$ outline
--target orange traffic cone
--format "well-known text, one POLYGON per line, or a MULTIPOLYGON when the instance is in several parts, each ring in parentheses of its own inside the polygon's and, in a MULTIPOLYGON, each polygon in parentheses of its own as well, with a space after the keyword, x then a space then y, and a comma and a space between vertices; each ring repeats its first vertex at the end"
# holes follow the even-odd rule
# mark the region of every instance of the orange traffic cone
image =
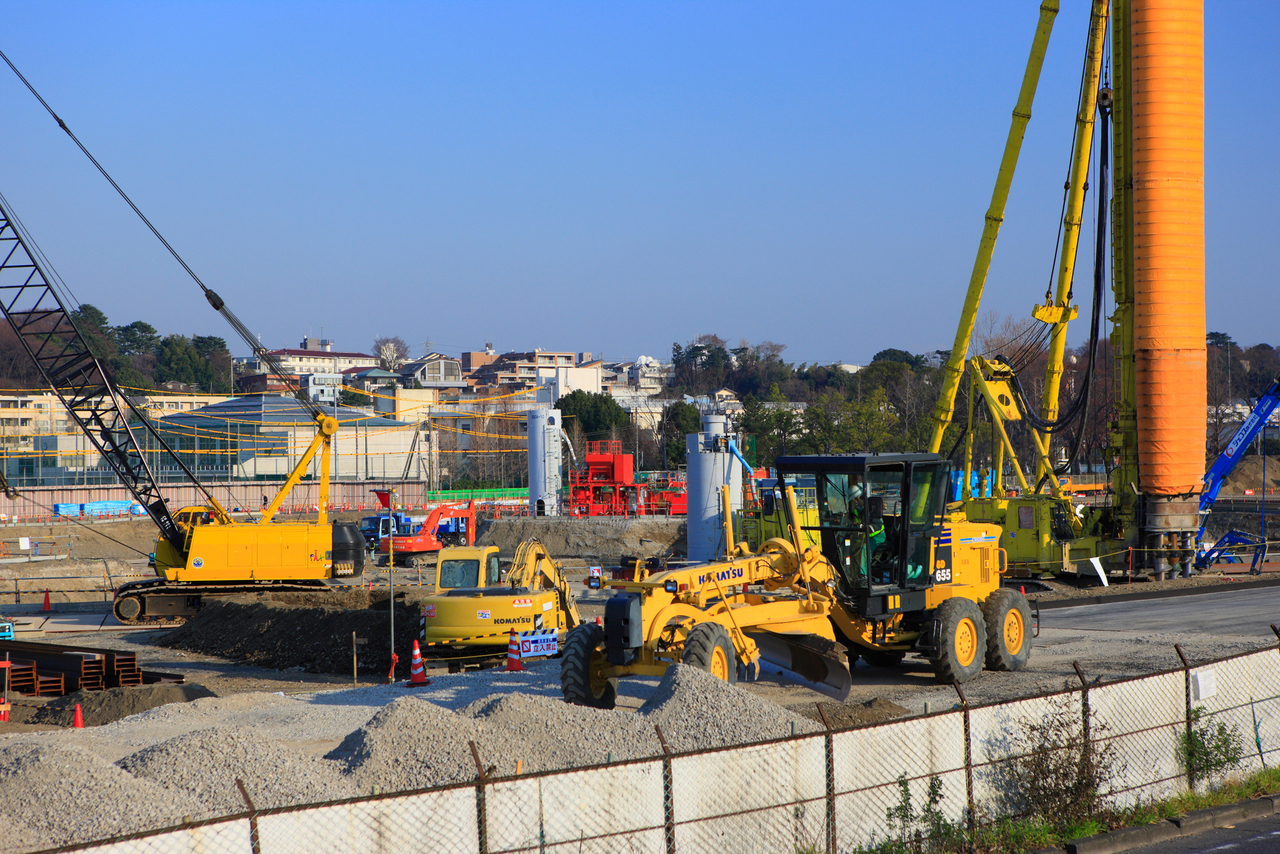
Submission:
POLYGON ((520 659, 520 641, 516 630, 510 629, 507 661, 504 672, 520 672, 525 670, 520 659))
POLYGON ((430 684, 430 680, 425 679, 425 670, 423 660, 421 656, 418 641, 414 640, 413 645, 411 662, 410 679, 407 685, 414 686, 424 686, 430 684))
POLYGON ((42 611, 47 612, 51 611, 50 593, 49 589, 46 589, 43 604, 42 611))
POLYGON ((76 704, 74 713, 73 728, 84 728, 84 722, 80 704, 76 704))

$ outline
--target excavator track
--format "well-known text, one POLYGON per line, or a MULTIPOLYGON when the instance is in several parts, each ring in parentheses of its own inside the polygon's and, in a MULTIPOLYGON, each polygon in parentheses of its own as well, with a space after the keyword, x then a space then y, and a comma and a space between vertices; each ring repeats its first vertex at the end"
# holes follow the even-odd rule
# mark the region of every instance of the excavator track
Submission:
POLYGON ((288 592, 316 592, 336 589, 324 581, 239 583, 192 585, 156 579, 129 583, 118 588, 113 604, 113 613, 122 624, 133 626, 144 625, 167 626, 180 625, 200 610, 205 596, 222 596, 247 593, 288 592))

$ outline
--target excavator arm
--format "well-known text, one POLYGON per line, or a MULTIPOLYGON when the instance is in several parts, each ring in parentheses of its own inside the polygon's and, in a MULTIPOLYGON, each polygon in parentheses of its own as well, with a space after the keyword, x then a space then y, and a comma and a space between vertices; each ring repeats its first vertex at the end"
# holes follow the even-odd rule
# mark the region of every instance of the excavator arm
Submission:
POLYGON ((555 590, 560 600, 560 606, 566 616, 567 628, 572 629, 582 622, 576 606, 576 601, 568 589, 568 582, 559 564, 553 559, 540 541, 532 539, 522 542, 517 548, 507 578, 508 585, 517 588, 525 588, 531 591, 555 590))

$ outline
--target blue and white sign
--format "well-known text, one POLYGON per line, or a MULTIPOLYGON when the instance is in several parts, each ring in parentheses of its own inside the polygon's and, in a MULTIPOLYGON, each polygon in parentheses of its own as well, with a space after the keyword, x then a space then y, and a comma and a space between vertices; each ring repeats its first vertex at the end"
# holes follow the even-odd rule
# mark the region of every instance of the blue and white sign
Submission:
POLYGON ((546 631, 544 632, 534 632, 522 633, 520 641, 521 651, 521 658, 540 656, 555 656, 558 652, 558 634, 554 631, 546 631))

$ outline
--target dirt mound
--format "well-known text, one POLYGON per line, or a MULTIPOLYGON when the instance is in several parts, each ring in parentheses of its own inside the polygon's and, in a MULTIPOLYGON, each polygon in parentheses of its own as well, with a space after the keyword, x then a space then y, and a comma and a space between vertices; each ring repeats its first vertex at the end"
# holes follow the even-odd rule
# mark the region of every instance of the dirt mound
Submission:
MULTIPOLYGON (((1230 476, 1225 480, 1220 495, 1241 496, 1246 489, 1255 490, 1255 495, 1260 495, 1263 487, 1263 458, 1255 454, 1241 458, 1230 476)), ((1270 495, 1280 493, 1280 458, 1269 456, 1266 460, 1266 487, 1270 495)))
MULTIPOLYGON (((258 597, 232 597, 208 600, 197 615, 156 641, 158 645, 211 655, 257 666, 278 669, 297 668, 308 672, 348 674, 352 666, 352 634, 370 641, 358 654, 361 673, 387 673, 390 661, 385 642, 390 630, 387 594, 356 590, 348 592, 293 594, 274 594, 258 597)), ((405 604, 397 597, 396 622, 397 652, 400 661, 397 671, 407 677, 413 639, 417 638, 420 618, 416 606, 405 604)))
POLYGON ((32 714, 28 722, 34 724, 59 725, 69 727, 73 725, 75 705, 80 704, 85 726, 99 726, 170 703, 181 703, 217 695, 213 692, 197 684, 178 685, 161 683, 143 686, 129 686, 113 688, 102 691, 76 691, 53 700, 32 714))
POLYGON ((650 723, 660 725, 668 744, 675 750, 690 750, 746 743, 818 731, 818 727, 804 716, 759 698, 700 669, 680 664, 672 664, 667 670, 657 690, 639 710, 650 723))
MULTIPOLYGON (((821 703, 822 709, 833 728, 838 729, 883 722, 912 714, 910 710, 883 698, 874 698, 860 703, 821 703)), ((800 712, 810 719, 821 722, 821 718, 817 710, 801 709, 800 712)))
POLYGON ((549 518, 518 517, 510 519, 499 519, 480 525, 477 545, 498 545, 502 554, 510 556, 522 541, 533 538, 539 539, 556 558, 581 558, 615 562, 621 555, 660 556, 684 553, 686 548, 685 521, 683 517, 661 517, 630 519, 618 518, 549 518))

